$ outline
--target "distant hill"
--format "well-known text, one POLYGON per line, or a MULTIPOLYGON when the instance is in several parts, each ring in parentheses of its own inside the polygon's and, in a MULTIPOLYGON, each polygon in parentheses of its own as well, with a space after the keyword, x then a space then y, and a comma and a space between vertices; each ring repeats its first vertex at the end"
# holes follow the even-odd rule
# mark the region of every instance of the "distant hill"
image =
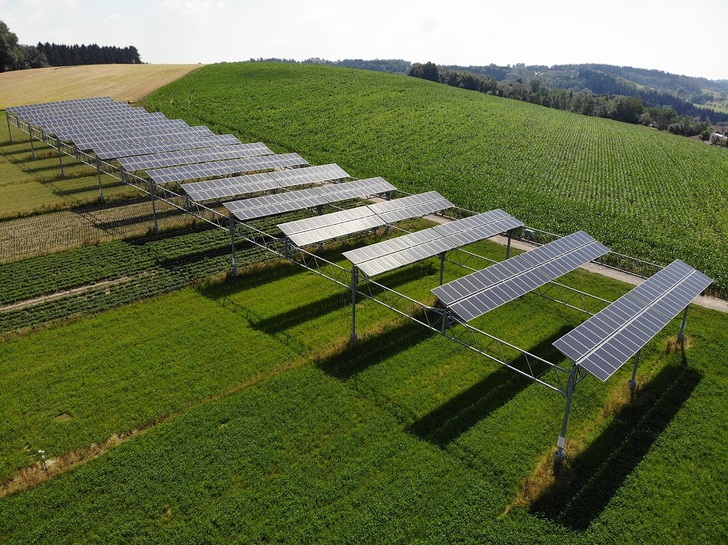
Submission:
POLYGON ((576 64, 547 66, 517 64, 513 66, 502 67, 494 65, 484 66, 445 66, 449 69, 470 72, 492 78, 497 81, 520 81, 527 84, 536 79, 548 88, 564 89, 574 92, 588 91, 599 96, 635 96, 640 98, 646 107, 670 107, 682 116, 698 117, 703 120, 708 119, 714 123, 728 121, 728 80, 712 80, 672 74, 661 71, 601 64, 576 64))

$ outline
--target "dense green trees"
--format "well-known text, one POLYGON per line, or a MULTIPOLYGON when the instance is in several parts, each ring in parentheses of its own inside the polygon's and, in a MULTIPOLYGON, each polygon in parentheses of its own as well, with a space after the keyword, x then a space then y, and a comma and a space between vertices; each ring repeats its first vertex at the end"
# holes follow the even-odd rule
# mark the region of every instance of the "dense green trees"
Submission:
POLYGON ((81 45, 63 45, 47 43, 40 43, 36 46, 19 44, 17 35, 9 30, 9 26, 0 20, 0 72, 19 69, 36 68, 47 66, 61 66, 91 64, 141 64, 140 55, 136 47, 132 46, 121 48, 115 46, 81 45))
MULTIPOLYGON (((522 77, 514 77, 501 81, 479 73, 439 66, 430 62, 423 64, 415 63, 410 68, 408 75, 453 86, 519 100, 557 109, 569 111, 585 115, 602 117, 633 124, 639 123, 655 128, 686 136, 699 135, 711 125, 705 111, 692 105, 683 109, 689 113, 682 115, 670 105, 663 105, 658 101, 663 100, 675 105, 684 101, 674 96, 663 98, 664 93, 653 91, 637 91, 636 86, 629 81, 618 81, 610 74, 600 74, 593 70, 587 70, 583 78, 574 71, 561 71, 555 77, 588 83, 589 87, 577 90, 560 87, 549 87, 541 77, 532 77, 527 85, 522 77), (645 102, 641 96, 648 96, 659 105, 653 107, 645 102), (602 90, 605 94, 598 94, 594 89, 602 90)), ((517 65, 511 76, 534 74, 528 67, 517 65)))
POLYGON ((2 21, 0 21, 0 72, 4 72, 11 69, 15 66, 18 54, 18 40, 17 35, 10 31, 9 27, 2 21))

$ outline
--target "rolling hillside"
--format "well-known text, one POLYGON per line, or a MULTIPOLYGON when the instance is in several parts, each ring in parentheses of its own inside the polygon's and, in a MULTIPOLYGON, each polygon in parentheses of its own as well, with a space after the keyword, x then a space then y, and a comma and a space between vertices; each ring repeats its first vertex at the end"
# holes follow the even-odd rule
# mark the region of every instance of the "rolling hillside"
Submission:
POLYGON ((686 139, 640 127, 548 109, 516 101, 483 95, 403 76, 330 67, 255 63, 208 66, 151 94, 146 105, 192 123, 204 123, 218 132, 234 132, 249 141, 262 140, 279 151, 297 151, 314 164, 336 162, 356 177, 382 176, 406 191, 438 190, 461 206, 481 211, 501 207, 533 226, 561 234, 584 229, 616 251, 664 264, 678 257, 718 279, 716 286, 723 295, 728 287, 728 260, 722 258, 728 249, 728 153, 686 139))

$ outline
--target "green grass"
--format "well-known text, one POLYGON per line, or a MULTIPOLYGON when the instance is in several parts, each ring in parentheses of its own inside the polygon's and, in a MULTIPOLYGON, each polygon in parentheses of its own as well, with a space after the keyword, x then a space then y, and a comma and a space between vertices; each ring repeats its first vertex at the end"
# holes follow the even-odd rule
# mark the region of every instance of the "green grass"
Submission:
POLYGON ((724 294, 728 288, 728 260, 720 259, 728 250, 728 153, 680 137, 640 127, 558 111, 515 101, 475 93, 402 76, 327 67, 245 63, 208 66, 153 93, 146 101, 147 107, 195 124, 204 123, 217 132, 233 132, 246 141, 261 140, 279 152, 297 151, 314 164, 336 162, 356 177, 382 176, 402 189, 417 192, 436 189, 462 207, 482 211, 501 207, 532 226, 563 234, 584 229, 616 251, 664 264, 679 257, 717 279, 714 287, 724 294))
MULTIPOLYGON (((606 400, 624 387, 631 369, 624 368, 606 385, 589 378, 577 389, 569 434, 587 445, 573 466, 587 468, 555 501, 504 512, 540 459, 550 456, 564 407, 561 397, 412 324, 401 322, 386 310, 365 301, 358 310, 361 344, 348 350, 349 304, 346 291, 290 265, 244 274, 236 284, 212 284, 185 289, 53 329, 34 333, 1 343, 2 477, 32 461, 41 447, 52 457, 134 429, 149 428, 65 475, 33 489, 0 499, 0 536, 10 543, 133 542, 453 542, 676 543, 719 542, 726 540, 726 421, 728 376, 722 363, 728 344, 728 322, 724 315, 702 309, 691 309, 686 368, 679 353, 665 354, 665 340, 677 330, 677 320, 645 350, 640 376, 646 386, 633 406, 598 420, 606 400)), ((522 346, 548 356, 547 339, 580 320, 579 314, 534 296, 528 296, 490 315, 487 326, 522 346)), ((437 268, 425 268, 399 281, 403 291, 421 295, 437 278, 437 268)), ((596 291, 611 296, 626 289, 617 283, 600 278, 596 291)), ((586 273, 569 278, 576 285, 591 279, 586 273)))
MULTIPOLYGON (((0 111, 0 126, 4 127, 3 134, 0 145, 0 191, 3 197, 0 207, 0 220, 57 210, 66 210, 71 208, 98 202, 99 198, 98 180, 94 170, 74 159, 67 156, 63 158, 65 176, 61 176, 59 159, 56 151, 47 145, 36 141, 34 145, 36 157, 32 157, 31 148, 28 135, 12 126, 13 143, 9 143, 5 111, 0 111)), ((103 175, 104 197, 111 202, 139 196, 137 192, 122 183, 103 175)))

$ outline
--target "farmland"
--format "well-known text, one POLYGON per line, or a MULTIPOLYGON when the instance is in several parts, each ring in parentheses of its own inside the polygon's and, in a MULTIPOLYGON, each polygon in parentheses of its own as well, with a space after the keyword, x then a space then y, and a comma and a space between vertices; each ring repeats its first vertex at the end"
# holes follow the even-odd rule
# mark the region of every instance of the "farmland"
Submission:
MULTIPOLYGON (((539 470, 549 466, 564 407, 562 397, 366 300, 357 303, 358 344, 349 345, 350 293, 287 262, 267 260, 260 249, 239 245, 240 276, 229 279, 229 234, 168 214, 158 235, 150 233, 149 204, 106 179, 112 203, 99 205, 96 180, 78 167, 77 176, 59 177, 53 155, 30 159, 26 144, 0 143, 0 168, 12 174, 0 184, 0 196, 13 195, 0 211, 0 286, 0 541, 11 543, 274 543, 720 543, 728 541, 728 398, 728 315, 691 306, 685 351, 676 348, 677 318, 643 349, 635 399, 628 395, 629 364, 604 384, 590 376, 577 387, 568 434, 568 467, 555 481, 539 470), (48 468, 41 470, 39 450, 44 450, 48 468)), ((639 216, 619 205, 620 184, 598 187, 606 179, 636 176, 653 205, 639 204, 642 192, 629 193, 643 212, 667 202, 680 219, 708 210, 694 225, 722 215, 692 199, 673 203, 680 193, 669 186, 661 196, 647 172, 676 175, 659 160, 628 154, 638 164, 588 169, 589 162, 626 154, 617 140, 630 138, 645 153, 663 149, 666 159, 685 142, 647 131, 633 133, 614 124, 439 87, 415 80, 312 67, 222 65, 194 73, 149 100, 157 108, 250 141, 262 140, 277 151, 298 151, 312 163, 337 162, 356 177, 381 175, 409 191, 438 189, 461 205, 484 211, 500 205, 533 225, 566 232, 574 226, 609 238, 614 249, 637 248, 673 231, 659 224, 621 242, 616 219, 639 216), (565 188, 528 186, 520 172, 546 184, 530 160, 567 172, 563 184, 579 195, 564 206, 581 216, 569 217, 557 201, 565 188), (542 137, 517 139, 491 117, 517 130, 525 122, 542 137), (565 153, 560 138, 568 138, 576 156, 550 159, 543 143, 565 153), (459 128, 479 152, 471 151, 456 137, 459 128), (604 206, 601 222, 586 216, 604 206), (425 117, 444 125, 430 128, 425 117)), ((476 320, 476 325, 554 362, 562 358, 550 343, 585 318, 583 314, 534 295, 527 295, 476 320)), ((433 259, 382 276, 382 281, 414 299, 425 300, 439 280, 439 263, 433 259)), ((579 270, 567 275, 563 282, 614 301, 628 286, 579 270)), ((375 240, 368 236, 330 246, 323 255, 342 265, 345 249, 375 240)), ((492 259, 503 259, 503 247, 485 241, 470 248, 492 259)), ((691 241, 684 237, 668 249, 695 266, 703 245, 687 256, 676 250, 691 241)), ((445 281, 461 276, 465 270, 448 263, 445 281)), ((702 161, 721 167, 719 155, 695 155, 702 161)), ((701 185, 693 196, 701 199, 708 190, 701 185)))
POLYGON ((412 191, 438 190, 460 206, 480 211, 501 207, 532 226, 563 234, 582 228, 614 250, 665 265, 678 257, 717 279, 716 286, 724 294, 728 288, 728 179, 728 152, 641 127, 567 113, 393 75, 313 66, 263 65, 255 63, 208 66, 150 95, 147 106, 194 123, 204 123, 217 132, 234 132, 247 141, 262 140, 279 152, 296 151, 313 163, 337 162, 355 177, 382 176, 402 189, 412 191))
POLYGON ((116 65, 105 65, 57 67, 12 71, 0 74, 0 108, 36 103, 102 96, 109 96, 117 100, 135 102, 157 88, 197 69, 200 65, 172 65, 156 64, 128 65, 118 64, 116 65))

